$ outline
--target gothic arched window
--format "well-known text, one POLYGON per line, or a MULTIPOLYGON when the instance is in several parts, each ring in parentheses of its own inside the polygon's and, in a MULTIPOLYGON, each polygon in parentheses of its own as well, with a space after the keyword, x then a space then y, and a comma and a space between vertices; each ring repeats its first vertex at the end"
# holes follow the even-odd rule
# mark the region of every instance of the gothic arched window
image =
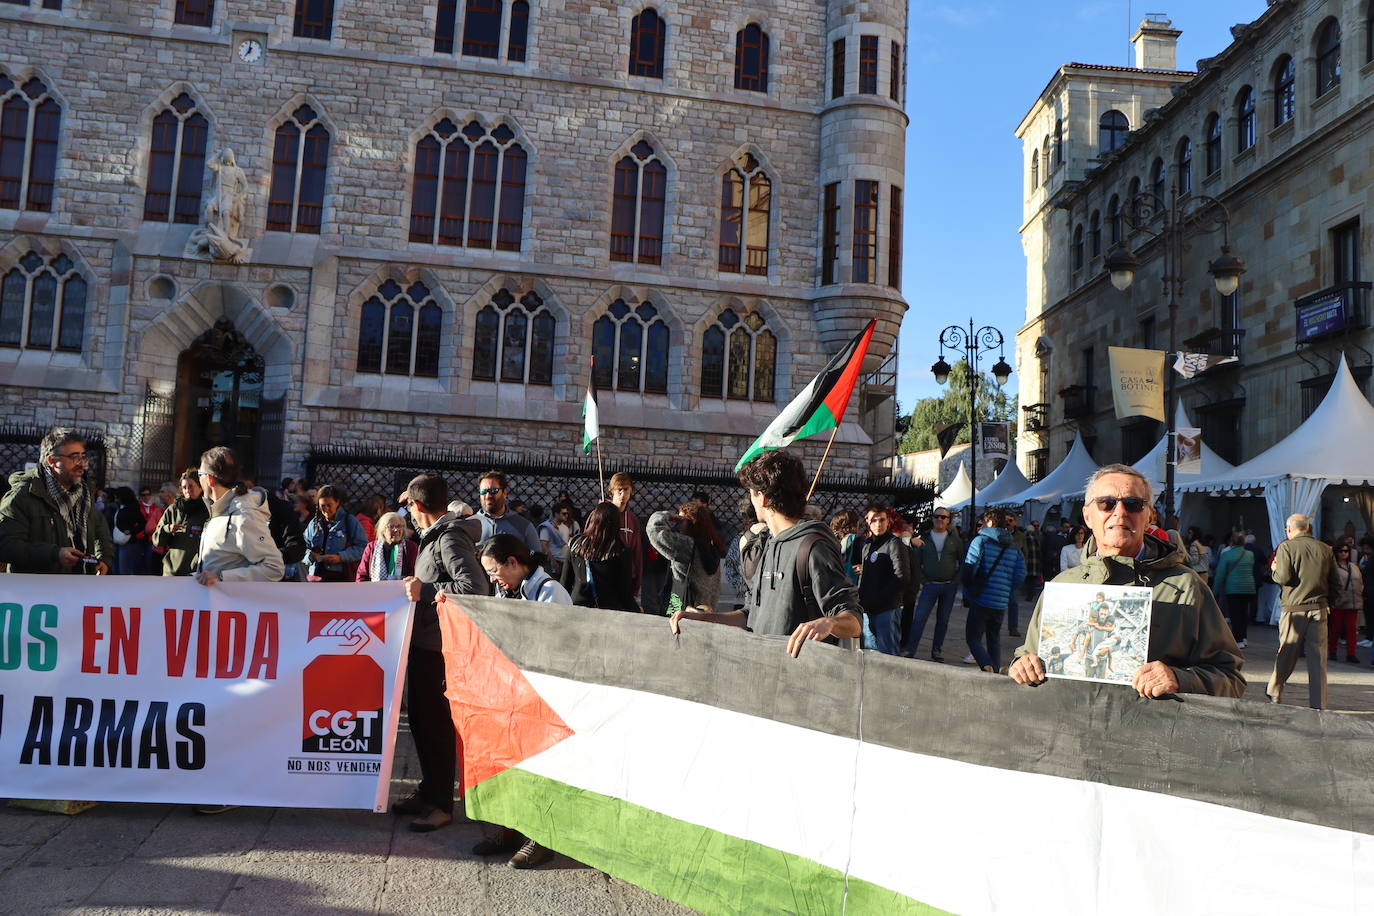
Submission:
POLYGON ((647 393, 667 393, 670 340, 669 329, 655 306, 648 302, 630 305, 623 299, 616 299, 594 325, 592 336, 594 382, 598 388, 647 393))
POLYGON ((489 131, 476 121, 470 122, 460 131, 450 119, 444 118, 417 142, 409 239, 414 242, 491 249, 494 241, 496 250, 519 251, 521 246, 527 155, 510 127, 502 123, 489 131))
POLYGON ((766 276, 768 271, 771 199, 771 182, 754 156, 746 152, 736 160, 736 165, 725 173, 722 180, 718 268, 724 272, 766 276), (741 247, 746 255, 741 263, 741 247))
POLYGON ((726 309, 704 333, 701 390, 701 396, 760 401, 774 401, 777 344, 776 337, 768 330, 762 317, 757 312, 750 312, 741 320, 733 310, 726 309))
POLYGON ((174 19, 174 23, 195 26, 210 27, 213 20, 214 0, 176 0, 174 19))
POLYGON ((328 40, 331 35, 334 10, 334 0, 297 0, 296 4, 293 35, 300 37, 328 40))
POLYGON ((503 382, 545 385, 552 385, 556 318, 537 293, 530 291, 518 300, 508 290, 502 289, 476 315, 472 379, 494 381, 498 379, 503 382))
POLYGON ((427 286, 418 281, 403 289, 395 280, 387 279, 362 306, 356 371, 360 373, 430 377, 437 377, 442 326, 442 311, 427 286))
POLYGON ((74 262, 64 253, 46 259, 30 250, 0 280, 0 347, 81 352, 83 346, 88 290, 87 280, 76 270, 74 262))
POLYGON ((150 147, 147 186, 145 196, 144 220, 196 224, 199 220, 209 122, 196 108, 196 102, 184 91, 153 119, 150 147))
POLYGON ((628 73, 632 75, 662 79, 664 72, 664 51, 666 40, 666 23, 653 8, 646 8, 632 19, 628 73))
POLYGON ((610 251, 610 260, 654 264, 661 264, 666 194, 667 169, 648 141, 640 140, 617 162, 614 172, 613 200, 610 251))
POLYGON ((320 232, 330 141, 330 134, 313 108, 302 104, 276 129, 266 228, 273 231, 291 231, 316 234, 320 232))
POLYGON ((51 211, 54 188, 61 117, 61 107, 40 79, 34 76, 19 86, 7 75, 0 71, 0 209, 20 209, 45 212, 51 211))
POLYGON ((769 37, 757 23, 751 23, 737 33, 735 56, 735 88, 752 91, 768 92, 769 37))

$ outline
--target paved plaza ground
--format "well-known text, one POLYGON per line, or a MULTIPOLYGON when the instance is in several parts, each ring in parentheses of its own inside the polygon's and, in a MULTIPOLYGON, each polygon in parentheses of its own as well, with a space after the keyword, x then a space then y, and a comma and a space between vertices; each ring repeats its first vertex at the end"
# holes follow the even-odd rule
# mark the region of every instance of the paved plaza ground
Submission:
MULTIPOLYGON (((691 912, 562 856, 532 872, 510 870, 500 859, 476 859, 467 852, 480 836, 480 827, 460 817, 450 828, 422 836, 408 831, 404 819, 370 813, 245 807, 219 816, 199 816, 183 805, 104 804, 72 817, 0 807, 0 913, 13 914, 267 914, 510 914, 514 916, 664 916, 691 912)), ((1359 650, 1366 662, 1359 667, 1340 662, 1330 664, 1330 701, 1333 709, 1352 716, 1374 713, 1374 669, 1368 665, 1368 650, 1359 650)), ((1261 701, 1277 645, 1277 628, 1254 626, 1246 649, 1247 700, 1261 701)), ((409 737, 401 737, 392 792, 402 795, 417 781, 417 769, 409 737)), ((949 664, 956 666, 964 653, 962 609, 957 608, 945 649, 949 664)), ((1306 704, 1305 675, 1300 665, 1284 695, 1285 705, 1306 704)), ((1007 639, 1007 657, 1018 640, 1007 639)))

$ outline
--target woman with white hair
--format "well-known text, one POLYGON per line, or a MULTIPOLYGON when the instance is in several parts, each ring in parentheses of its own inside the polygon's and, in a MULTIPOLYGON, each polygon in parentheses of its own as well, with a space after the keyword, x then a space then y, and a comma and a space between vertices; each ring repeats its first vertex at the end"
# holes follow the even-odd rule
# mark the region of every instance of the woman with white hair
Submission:
POLYGON ((416 542, 406 539, 406 522, 397 512, 387 512, 380 516, 375 524, 376 538, 367 545, 359 562, 355 577, 356 582, 402 580, 413 575, 418 549, 416 542))

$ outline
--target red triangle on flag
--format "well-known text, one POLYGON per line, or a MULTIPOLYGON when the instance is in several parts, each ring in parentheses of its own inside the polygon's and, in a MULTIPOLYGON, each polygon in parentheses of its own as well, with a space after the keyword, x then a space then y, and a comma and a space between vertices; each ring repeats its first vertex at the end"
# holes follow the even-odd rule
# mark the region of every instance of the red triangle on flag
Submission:
POLYGON ((459 762, 463 791, 512 767, 574 734, 540 695, 518 667, 500 651, 455 601, 449 600, 439 604, 439 618, 443 639, 446 676, 446 694, 459 739, 459 762))

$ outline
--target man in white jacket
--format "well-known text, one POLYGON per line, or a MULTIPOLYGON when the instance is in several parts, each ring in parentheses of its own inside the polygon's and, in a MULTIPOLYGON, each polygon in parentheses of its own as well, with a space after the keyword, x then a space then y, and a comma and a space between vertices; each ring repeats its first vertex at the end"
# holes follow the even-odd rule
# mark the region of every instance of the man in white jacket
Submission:
POLYGON ((250 489, 242 482, 238 461, 231 448, 220 446, 206 451, 201 458, 198 475, 211 514, 202 532, 196 579, 203 585, 212 585, 220 581, 280 581, 285 564, 269 530, 270 513, 265 492, 257 488, 250 489))

